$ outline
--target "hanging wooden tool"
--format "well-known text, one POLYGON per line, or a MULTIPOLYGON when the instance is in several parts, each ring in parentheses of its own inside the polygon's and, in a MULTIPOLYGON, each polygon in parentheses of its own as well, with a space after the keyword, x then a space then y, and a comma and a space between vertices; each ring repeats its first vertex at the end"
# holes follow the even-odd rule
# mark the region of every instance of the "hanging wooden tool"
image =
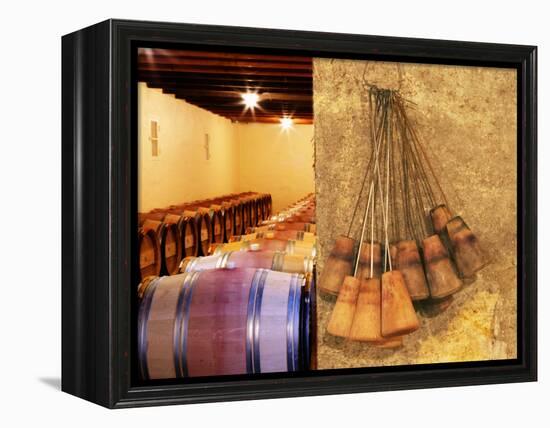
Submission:
POLYGON ((339 295, 326 330, 331 334, 386 347, 401 346, 403 336, 416 330, 420 325, 412 301, 430 299, 448 303, 451 296, 463 286, 460 277, 470 277, 487 263, 477 239, 461 217, 453 216, 445 195, 407 112, 409 103, 396 91, 370 86, 368 92, 370 123, 371 154, 347 234, 337 239, 323 270, 320 280, 321 291, 339 295), (351 236, 352 226, 359 206, 366 199, 357 254, 354 258, 355 239, 351 236), (365 242, 365 235, 370 235, 370 242, 365 242))

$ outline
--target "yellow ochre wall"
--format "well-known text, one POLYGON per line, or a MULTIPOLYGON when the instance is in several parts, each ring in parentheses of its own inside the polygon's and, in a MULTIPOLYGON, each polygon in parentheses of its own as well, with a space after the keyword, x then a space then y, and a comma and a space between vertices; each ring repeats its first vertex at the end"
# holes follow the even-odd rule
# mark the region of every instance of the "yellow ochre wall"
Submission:
POLYGON ((231 121, 175 98, 173 95, 163 94, 161 90, 148 88, 145 83, 139 83, 138 96, 139 152, 138 187, 138 210, 142 212, 178 203, 235 192, 238 186, 237 168, 238 164, 238 146, 234 136, 235 131, 231 121), (150 120, 157 120, 159 124, 158 132, 160 153, 158 157, 152 157, 150 138, 150 120), (206 160, 205 133, 209 133, 210 159, 206 160))
POLYGON ((285 131, 277 124, 244 123, 236 125, 240 151, 239 156, 240 161, 239 180, 241 192, 249 189, 260 192, 271 193, 273 198, 273 212, 278 212, 307 194, 314 192, 313 145, 313 125, 294 125, 292 129, 285 131))
POLYGON ((272 193, 274 212, 281 209, 314 190, 312 125, 295 125, 291 130, 283 132, 278 124, 238 124, 178 99, 157 89, 148 88, 145 83, 138 83, 138 211, 142 212, 174 204, 236 192, 253 191, 272 193), (150 136, 150 120, 158 120, 159 156, 152 158, 150 136), (205 134, 209 134, 209 147, 210 159, 206 159, 205 134))

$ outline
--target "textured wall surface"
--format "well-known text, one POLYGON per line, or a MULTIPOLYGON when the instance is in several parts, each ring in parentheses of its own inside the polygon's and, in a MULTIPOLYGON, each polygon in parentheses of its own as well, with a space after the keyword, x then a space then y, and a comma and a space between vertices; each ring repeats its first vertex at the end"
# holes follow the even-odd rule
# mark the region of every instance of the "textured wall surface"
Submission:
MULTIPOLYGON (((402 348, 395 350, 380 350, 366 344, 338 339, 326 334, 326 327, 333 305, 333 300, 318 296, 318 365, 320 369, 516 358, 516 71, 509 69, 391 63, 328 59, 314 59, 314 87, 317 217, 320 252, 318 272, 322 269, 334 238, 346 233, 369 151, 368 107, 365 103, 365 81, 380 87, 397 89, 417 106, 411 115, 416 124, 453 211, 463 217, 491 256, 491 263, 477 274, 477 279, 457 293, 451 306, 439 315, 429 317, 420 311, 421 328, 406 337, 402 348)), ((352 232, 357 238, 359 225, 357 220, 352 232)))
POLYGON ((138 167, 138 208, 140 212, 193 200, 209 198, 238 191, 238 181, 239 149, 234 125, 229 120, 181 100, 170 94, 165 94, 159 89, 150 88, 141 81, 138 85, 138 144, 139 148, 138 167), (152 157, 150 135, 150 120, 159 121, 159 157, 152 157), (206 159, 205 134, 209 134, 210 159, 206 159))
POLYGON ((313 149, 313 125, 294 125, 289 131, 282 131, 280 124, 250 123, 234 124, 239 147, 239 191, 253 190, 272 194, 272 208, 274 212, 280 211, 310 193, 314 192, 313 149))

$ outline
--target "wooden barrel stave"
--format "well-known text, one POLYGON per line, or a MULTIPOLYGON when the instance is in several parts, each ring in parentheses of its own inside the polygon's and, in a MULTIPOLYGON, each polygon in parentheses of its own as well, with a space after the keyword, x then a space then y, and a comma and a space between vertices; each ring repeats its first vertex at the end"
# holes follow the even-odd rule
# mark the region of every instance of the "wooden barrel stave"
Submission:
POLYGON ((306 256, 315 257, 317 252, 316 245, 314 242, 300 241, 295 240, 269 239, 262 238, 260 239, 253 239, 249 241, 235 241, 224 244, 217 247, 214 254, 219 254, 230 251, 244 251, 253 250, 276 251, 286 252, 288 254, 294 254, 306 256))
POLYGON ((222 226, 222 236, 218 243, 224 242, 228 242, 233 235, 234 228, 233 219, 233 207, 229 204, 223 202, 220 204, 216 203, 212 205, 212 208, 220 213, 220 218, 222 226))
POLYGON ((160 248, 160 255, 162 263, 161 269, 161 273, 168 275, 178 273, 179 264, 181 260, 182 256, 180 236, 177 226, 175 224, 146 219, 143 223, 142 228, 144 230, 152 230, 156 235, 160 248))
POLYGON ((242 209, 242 217, 243 229, 245 229, 252 226, 251 218, 250 213, 250 205, 248 201, 246 201, 241 203, 242 209))
POLYGON ((199 250, 196 238, 196 227, 194 220, 177 214, 167 214, 164 219, 165 223, 175 224, 177 226, 181 244, 180 246, 182 250, 182 257, 197 256, 199 250))
POLYGON ((187 343, 188 376, 228 375, 248 373, 247 365, 246 336, 246 329, 248 312, 249 288, 240 284, 250 284, 254 276, 253 272, 240 272, 236 275, 227 275, 222 271, 214 271, 216 280, 207 282, 201 287, 196 287, 193 294, 194 307, 189 310, 189 330, 187 343), (223 325, 224 334, 220 334, 220 325, 223 325))
POLYGON ((204 257, 193 257, 185 258, 181 264, 181 272, 189 272, 223 268, 264 268, 282 272, 307 274, 312 272, 313 268, 313 258, 308 256, 289 254, 277 251, 231 251, 223 253, 204 257))
POLYGON ((214 210, 214 211, 211 217, 212 226, 212 235, 211 242, 219 244, 224 242, 224 234, 225 230, 224 219, 223 214, 221 210, 214 210))
POLYGON ((246 241, 263 238, 268 239, 277 239, 286 240, 290 239, 299 241, 316 242, 316 237, 313 233, 293 230, 286 230, 284 231, 271 231, 254 233, 242 235, 236 235, 232 238, 232 242, 237 241, 246 241))
POLYGON ((179 272, 179 264, 182 258, 181 238, 176 225, 172 224, 165 224, 164 243, 162 247, 162 257, 165 269, 165 271, 169 276, 179 272))
POLYGON ((140 305, 138 333, 138 354, 142 379, 166 379, 187 377, 295 371, 301 369, 302 314, 302 292, 305 282, 303 275, 281 273, 263 269, 220 269, 209 271, 158 278, 149 284, 140 305))
POLYGON ((234 220, 234 209, 230 206, 225 206, 223 212, 224 218, 223 216, 224 232, 224 242, 228 242, 234 234, 234 227, 235 229, 234 220))
POLYGON ((207 213, 202 213, 195 211, 183 210, 183 216, 193 220, 195 225, 196 235, 198 243, 198 255, 208 255, 208 250, 210 246, 211 242, 211 237, 212 235, 210 218, 207 213))
POLYGON ((243 234, 244 230, 243 211, 243 207, 240 203, 235 202, 233 206, 234 224, 234 235, 239 235, 243 234))
POLYGON ((162 265, 161 261, 160 248, 156 234, 151 230, 144 230, 140 228, 138 232, 139 263, 140 280, 142 280, 148 276, 157 276, 160 274, 162 265))

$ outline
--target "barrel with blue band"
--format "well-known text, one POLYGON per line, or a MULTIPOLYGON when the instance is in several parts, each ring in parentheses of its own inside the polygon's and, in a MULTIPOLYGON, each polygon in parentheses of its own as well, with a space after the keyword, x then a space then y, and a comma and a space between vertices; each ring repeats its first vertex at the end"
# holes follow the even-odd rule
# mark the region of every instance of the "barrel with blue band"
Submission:
POLYGON ((301 370, 304 328, 303 292, 305 280, 303 275, 275 272, 267 269, 239 268, 235 269, 219 269, 181 274, 154 280, 150 283, 141 302, 138 323, 138 351, 142 379, 161 379, 293 371, 301 370))

